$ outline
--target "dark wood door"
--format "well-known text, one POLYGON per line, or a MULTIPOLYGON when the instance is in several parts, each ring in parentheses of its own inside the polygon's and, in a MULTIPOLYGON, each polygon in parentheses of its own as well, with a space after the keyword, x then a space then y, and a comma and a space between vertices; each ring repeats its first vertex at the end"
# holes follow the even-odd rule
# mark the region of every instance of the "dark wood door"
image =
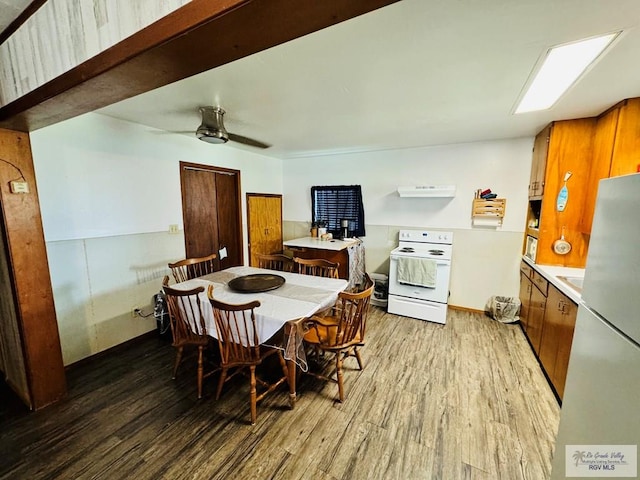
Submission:
POLYGON ((263 194, 247 193, 247 212, 248 234, 250 266, 258 266, 257 255, 274 253, 282 251, 282 196, 273 194, 263 194))
POLYGON ((218 254, 216 269, 222 269, 243 264, 243 249, 240 204, 240 171, 181 162, 181 180, 186 257, 201 257, 214 253, 218 254), (221 258, 220 251, 226 249, 227 258, 221 258))

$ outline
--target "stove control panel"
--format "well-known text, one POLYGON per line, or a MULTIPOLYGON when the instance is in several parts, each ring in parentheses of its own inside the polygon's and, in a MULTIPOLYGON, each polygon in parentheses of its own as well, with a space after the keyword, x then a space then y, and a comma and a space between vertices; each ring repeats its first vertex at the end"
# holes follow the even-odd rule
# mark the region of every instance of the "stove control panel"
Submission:
POLYGON ((407 242, 428 243, 448 244, 452 244, 453 232, 432 231, 410 230, 400 230, 399 235, 399 240, 407 242))

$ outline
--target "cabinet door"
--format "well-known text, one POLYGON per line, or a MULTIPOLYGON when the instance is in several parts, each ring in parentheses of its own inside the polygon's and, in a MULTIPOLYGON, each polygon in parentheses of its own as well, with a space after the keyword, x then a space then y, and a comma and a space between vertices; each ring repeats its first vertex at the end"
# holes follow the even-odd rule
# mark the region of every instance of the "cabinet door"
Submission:
POLYGON ((521 303, 520 316, 520 320, 523 330, 527 332, 528 319, 530 307, 530 299, 532 287, 531 281, 525 274, 521 272, 520 275, 520 291, 519 296, 521 303))
POLYGON ((572 267, 584 267, 587 253, 587 240, 578 228, 585 194, 589 164, 591 160, 593 136, 597 119, 588 118, 575 120, 554 122, 548 151, 545 179, 544 195, 542 202, 536 260, 538 264, 572 267), (567 172, 573 172, 567 183, 569 195, 565 210, 559 213, 556 207, 558 194, 563 186, 567 172), (563 226, 565 230, 565 239, 573 246, 569 254, 561 255, 554 252, 553 243, 561 237, 563 226))
POLYGON ((544 319, 544 324, 540 346, 539 358, 559 397, 563 396, 566 377, 577 312, 577 305, 570 300, 555 287, 550 284, 544 319))
POLYGON ((552 125, 549 125, 535 137, 532 161, 529 189, 529 197, 539 197, 543 195, 544 191, 546 162, 547 158, 552 125))
POLYGON ((640 157, 637 155, 640 150, 640 98, 627 99, 624 104, 620 109, 614 148, 609 176, 612 177, 624 175, 637 172, 640 168, 640 157))
POLYGON ((528 314, 527 335, 536 354, 539 354, 540 346, 540 342, 542 331, 545 311, 545 307, 547 299, 543 294, 536 286, 532 286, 531 291, 530 306, 528 314))
POLYGON ((559 342, 559 332, 561 328, 564 296, 552 285, 550 284, 545 311, 543 327, 540 343, 539 359, 547 375, 555 387, 555 382, 553 382, 556 360, 559 342))
POLYGON ((598 119, 596 126, 593 145, 593 157, 589 169, 589 173, 581 215, 579 227, 581 232, 590 235, 598 188, 598 184, 601 179, 609 177, 610 170, 620 108, 613 108, 598 119))
POLYGON ((567 298, 562 300, 562 315, 561 322, 557 329, 558 343, 558 347, 554 371, 552 379, 559 397, 563 398, 568 367, 573 338, 577 315, 577 305, 567 298))

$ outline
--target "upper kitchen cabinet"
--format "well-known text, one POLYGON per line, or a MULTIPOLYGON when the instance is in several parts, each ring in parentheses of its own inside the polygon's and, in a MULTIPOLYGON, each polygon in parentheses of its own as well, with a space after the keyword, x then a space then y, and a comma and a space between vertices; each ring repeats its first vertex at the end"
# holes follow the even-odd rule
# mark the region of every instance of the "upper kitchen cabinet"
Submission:
POLYGON ((545 172, 551 132, 552 124, 550 124, 535 137, 531 170, 529 189, 529 199, 539 199, 543 196, 545 181, 545 172))
POLYGON ((589 172, 589 165, 592 155, 592 145, 596 122, 596 118, 589 118, 554 122, 543 130, 536 138, 533 163, 545 162, 543 180, 531 179, 531 184, 539 183, 540 187, 537 191, 530 188, 530 192, 542 192, 541 196, 535 195, 530 198, 530 214, 538 218, 527 218, 527 234, 536 237, 536 263, 572 267, 584 267, 587 250, 587 240, 581 232, 579 227, 589 172), (565 253, 559 253, 553 244, 563 236, 571 245, 571 249, 565 253), (570 171, 570 175, 566 183, 568 194, 565 205, 558 207, 558 197, 565 184, 565 179, 570 171), (544 137, 548 137, 546 148, 543 141, 544 137), (541 154, 546 150, 546 155, 541 154), (537 227, 532 230, 531 226, 537 227))
POLYGON ((620 111, 620 103, 605 112, 597 119, 594 136, 593 145, 593 153, 580 220, 579 228, 582 233, 590 234, 597 195, 598 183, 600 179, 608 177, 611 165, 611 161, 620 111))
POLYGON ((591 230, 598 184, 601 179, 635 173, 640 170, 640 98, 634 98, 625 100, 614 106, 598 117, 593 145, 593 154, 587 186, 587 194, 584 201, 580 224, 580 230, 586 234, 590 234, 591 230))
POLYGON ((612 156, 609 177, 612 177, 635 173, 640 170, 640 98, 634 98, 625 100, 619 110, 620 110, 612 156))

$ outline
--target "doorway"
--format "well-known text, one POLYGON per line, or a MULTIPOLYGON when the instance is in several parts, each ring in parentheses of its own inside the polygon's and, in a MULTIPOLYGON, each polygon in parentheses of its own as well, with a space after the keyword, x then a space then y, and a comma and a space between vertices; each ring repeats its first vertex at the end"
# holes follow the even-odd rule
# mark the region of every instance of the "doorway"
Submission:
POLYGON ((185 248, 187 258, 207 256, 212 253, 217 253, 215 269, 219 270, 243 264, 243 253, 240 186, 240 171, 212 166, 180 162, 180 172, 184 226, 185 248))
POLYGON ((282 195, 271 194, 247 193, 247 213, 248 235, 250 266, 258 266, 257 254, 269 254, 282 251, 282 241, 283 237, 282 230, 282 195))

